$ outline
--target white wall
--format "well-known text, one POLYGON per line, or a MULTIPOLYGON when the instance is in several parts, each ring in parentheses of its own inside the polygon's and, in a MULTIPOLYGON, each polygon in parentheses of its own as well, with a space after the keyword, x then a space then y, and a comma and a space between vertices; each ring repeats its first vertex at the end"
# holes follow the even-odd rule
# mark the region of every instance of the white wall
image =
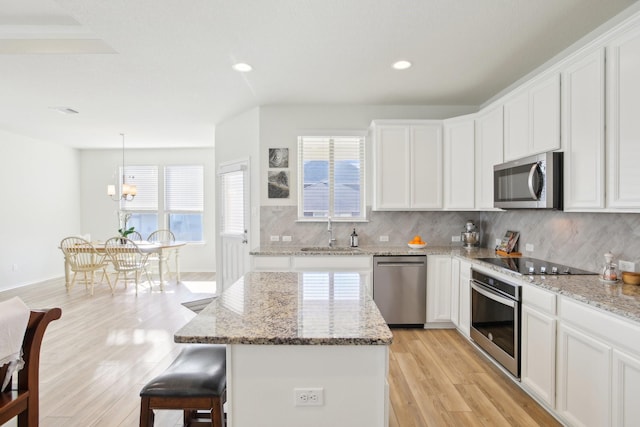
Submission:
MULTIPOLYGON (((372 120, 379 119, 445 119, 477 111, 477 106, 391 106, 369 105, 288 105, 284 106, 265 106, 260 108, 260 146, 259 150, 260 162, 260 206, 297 206, 297 138, 311 132, 324 130, 350 132, 366 132, 372 120), (285 148, 289 148, 290 195, 289 199, 269 199, 267 192, 268 148, 285 148)), ((372 174, 367 172, 367 205, 371 203, 372 174)), ((371 150, 371 142, 367 141, 367 150, 371 150)), ((366 166, 371 170, 372 164, 369 160, 366 166)), ((366 156, 371 159, 370 153, 366 156)))
MULTIPOLYGON (((126 150, 126 165, 156 165, 160 166, 186 164, 193 165, 204 164, 204 189, 205 193, 204 208, 204 243, 191 243, 180 250, 181 271, 202 272, 215 272, 215 152, 213 148, 162 149, 126 150)), ((117 235, 118 225, 117 215, 118 203, 111 200, 106 194, 107 184, 117 184, 118 169, 122 162, 122 150, 82 150, 80 156, 81 162, 80 175, 82 183, 80 191, 82 200, 81 213, 81 232, 85 234, 90 233, 92 240, 104 240, 117 235)))
POLYGON ((57 277, 63 276, 64 271, 62 254, 58 247, 62 237, 81 232, 80 203, 79 155, 76 150, 51 143, 15 135, 0 130, 0 197, 2 205, 0 209, 0 223, 2 227, 2 237, 4 244, 0 246, 0 291, 57 277))

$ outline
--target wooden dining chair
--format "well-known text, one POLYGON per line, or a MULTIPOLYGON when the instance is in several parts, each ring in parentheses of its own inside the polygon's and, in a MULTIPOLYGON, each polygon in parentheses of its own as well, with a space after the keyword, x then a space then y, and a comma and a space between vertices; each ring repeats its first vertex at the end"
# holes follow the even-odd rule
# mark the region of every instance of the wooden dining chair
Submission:
POLYGON ((113 287, 115 288, 120 277, 123 276, 126 289, 127 285, 127 276, 133 273, 136 289, 137 296, 140 276, 143 272, 150 284, 153 284, 147 268, 149 263, 149 254, 141 251, 137 244, 128 238, 120 237, 114 237, 109 239, 105 243, 105 250, 108 256, 111 261, 116 272, 116 276, 113 287))
POLYGON ((113 287, 106 269, 108 265, 107 255, 98 252, 94 246, 88 241, 79 237, 68 237, 61 240, 60 247, 63 252, 73 274, 72 279, 67 288, 67 293, 71 290, 75 284, 78 273, 82 273, 85 285, 85 288, 89 288, 92 296, 94 292, 95 276, 96 271, 102 271, 102 281, 106 277, 109 286, 113 294, 113 287))
MULTIPOLYGON (((17 375, 17 385, 11 380, 6 388, 0 391, 0 426, 17 416, 17 427, 37 427, 39 423, 39 366, 41 345, 45 331, 49 323, 61 317, 61 308, 53 308, 45 310, 31 310, 30 316, 23 341, 23 355, 24 365, 17 375)), ((3 364, 0 368, 0 382, 7 370, 7 366, 3 364)))
MULTIPOLYGON (((163 243, 168 242, 175 242, 175 236, 173 232, 168 229, 160 229, 153 232, 148 236, 147 240, 150 242, 159 242, 163 243)), ((168 275, 172 274, 170 266, 167 257, 161 258, 161 254, 150 254, 150 261, 154 262, 162 262, 164 266, 165 270, 168 275)))

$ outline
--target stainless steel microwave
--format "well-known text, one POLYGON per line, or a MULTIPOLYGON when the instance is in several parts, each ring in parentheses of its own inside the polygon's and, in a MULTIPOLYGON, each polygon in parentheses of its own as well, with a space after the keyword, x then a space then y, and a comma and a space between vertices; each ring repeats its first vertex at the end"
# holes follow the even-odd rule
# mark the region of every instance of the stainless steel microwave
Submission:
POLYGON ((563 199, 562 190, 562 152, 548 152, 504 163, 494 166, 494 207, 506 209, 553 209, 562 210, 563 199))

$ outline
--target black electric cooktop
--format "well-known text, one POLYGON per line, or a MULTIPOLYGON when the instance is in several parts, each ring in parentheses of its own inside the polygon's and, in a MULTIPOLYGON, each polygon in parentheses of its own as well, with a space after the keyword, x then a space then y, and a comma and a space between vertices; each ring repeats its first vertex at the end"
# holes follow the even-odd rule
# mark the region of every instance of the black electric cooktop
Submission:
POLYGON ((478 258, 478 260, 485 262, 525 275, 596 275, 596 273, 538 259, 525 257, 517 258, 502 257, 498 258, 478 258))

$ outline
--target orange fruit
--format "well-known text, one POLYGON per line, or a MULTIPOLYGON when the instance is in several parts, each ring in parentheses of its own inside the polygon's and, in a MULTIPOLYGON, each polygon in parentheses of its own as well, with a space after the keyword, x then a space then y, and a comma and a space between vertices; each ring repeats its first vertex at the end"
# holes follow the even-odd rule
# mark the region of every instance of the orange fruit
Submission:
POLYGON ((407 243, 412 244, 424 244, 424 242, 421 237, 420 235, 415 235, 411 241, 407 243))

